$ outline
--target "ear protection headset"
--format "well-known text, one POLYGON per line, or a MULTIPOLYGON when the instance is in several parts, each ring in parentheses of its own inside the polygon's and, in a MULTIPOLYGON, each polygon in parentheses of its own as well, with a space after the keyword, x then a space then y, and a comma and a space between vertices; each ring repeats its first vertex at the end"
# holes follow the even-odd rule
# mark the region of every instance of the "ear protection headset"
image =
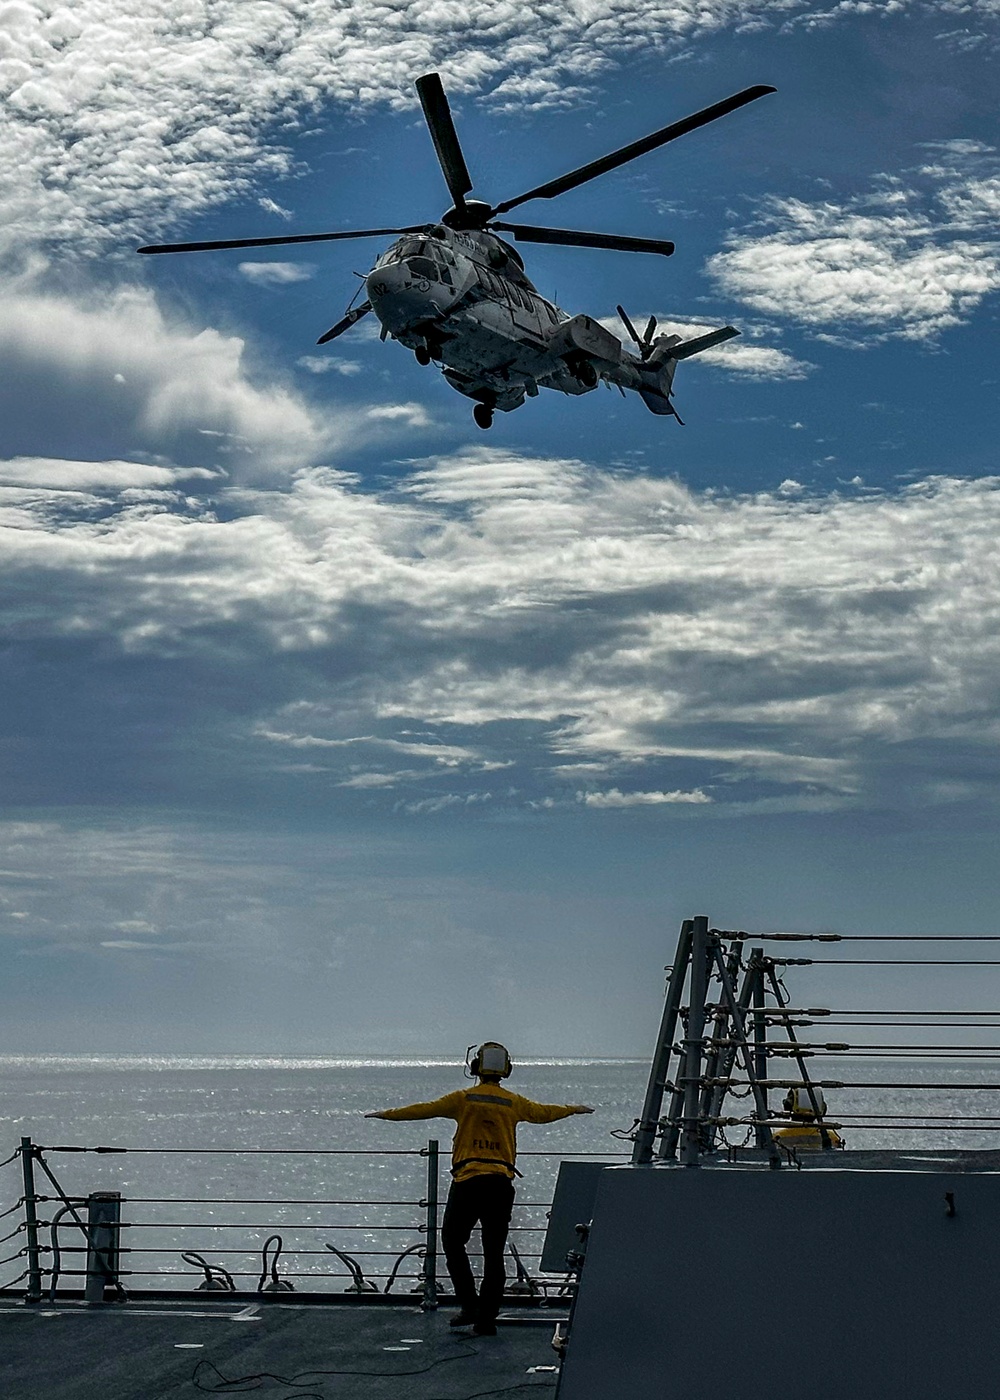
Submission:
POLYGON ((508 1077, 512 1071, 512 1062, 506 1048, 498 1042, 483 1042, 472 1056, 473 1046, 468 1047, 466 1062, 469 1077, 476 1078, 486 1075, 498 1077, 502 1079, 508 1077))
POLYGON ((790 1089, 783 1100, 783 1109, 792 1116, 812 1119, 816 1116, 813 1107, 813 1100, 821 1116, 827 1112, 827 1104, 821 1089, 813 1085, 813 1098, 811 1099, 807 1088, 799 1087, 790 1089))

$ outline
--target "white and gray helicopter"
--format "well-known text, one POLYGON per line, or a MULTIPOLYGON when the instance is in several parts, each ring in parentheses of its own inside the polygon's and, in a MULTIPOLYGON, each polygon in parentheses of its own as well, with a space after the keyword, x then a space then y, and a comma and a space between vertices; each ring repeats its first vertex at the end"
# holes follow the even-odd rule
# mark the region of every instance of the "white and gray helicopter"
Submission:
POLYGON ((490 428, 495 411, 510 412, 544 387, 572 395, 591 392, 603 381, 638 393, 652 413, 679 418, 670 396, 677 363, 740 334, 729 325, 692 339, 656 333, 656 320, 651 316, 641 337, 620 305, 617 310, 637 352, 632 352, 596 319, 584 314, 570 315, 539 294, 527 277, 520 254, 498 234, 509 233, 519 242, 577 246, 670 256, 673 242, 503 222, 497 218, 529 200, 554 198, 770 93, 776 89, 757 84, 586 165, 494 206, 467 197, 473 187, 439 74, 433 72, 416 80, 416 87, 453 206, 433 225, 153 245, 137 250, 149 254, 269 247, 400 234, 364 279, 365 300, 354 306, 316 343, 327 344, 373 311, 381 326, 381 340, 391 337, 412 350, 421 366, 436 362, 450 385, 475 402, 474 419, 481 428, 490 428))

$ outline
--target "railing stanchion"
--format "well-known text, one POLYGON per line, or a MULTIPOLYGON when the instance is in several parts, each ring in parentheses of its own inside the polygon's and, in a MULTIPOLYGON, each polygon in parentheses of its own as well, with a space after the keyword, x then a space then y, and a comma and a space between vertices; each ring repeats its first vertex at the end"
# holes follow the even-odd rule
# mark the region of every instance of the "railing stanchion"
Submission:
POLYGON ((439 1141, 431 1138, 427 1145, 427 1177, 424 1270, 423 1298, 421 1304, 422 1310, 434 1310, 438 1307, 437 1286, 438 1212, 439 1141))
POLYGON ((36 1150, 30 1137, 21 1137, 21 1150, 28 1270, 28 1285, 25 1297, 25 1303, 38 1303, 42 1297, 42 1281, 38 1240, 38 1226, 34 1177, 34 1159, 36 1150))

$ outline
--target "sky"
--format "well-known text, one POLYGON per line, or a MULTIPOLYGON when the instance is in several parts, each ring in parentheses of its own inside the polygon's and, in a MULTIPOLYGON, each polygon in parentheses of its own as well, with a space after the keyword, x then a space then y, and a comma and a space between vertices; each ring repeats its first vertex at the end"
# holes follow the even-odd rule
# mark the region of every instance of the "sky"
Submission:
MULTIPOLYGON (((998 0, 258 0, 4 0, 0 5, 0 648, 0 923, 7 982, 0 1047, 9 1052, 455 1053, 488 1036, 524 1054, 642 1055, 651 1050, 677 926, 696 913, 724 928, 865 934, 997 933, 1000 613, 997 330, 999 293, 998 0), (482 433, 463 398, 367 321, 318 348, 389 239, 155 258, 136 256, 140 243, 404 225, 437 219, 449 203, 412 81, 441 72, 478 196, 497 203, 754 83, 778 92, 554 201, 519 208, 523 220, 676 241, 674 257, 526 246, 528 276, 564 309, 614 319, 616 303, 683 332, 731 322, 742 336, 679 367, 674 394, 685 427, 603 387, 575 400, 547 391, 482 433)), ((802 969, 809 1005, 996 1005, 996 969, 802 969)))

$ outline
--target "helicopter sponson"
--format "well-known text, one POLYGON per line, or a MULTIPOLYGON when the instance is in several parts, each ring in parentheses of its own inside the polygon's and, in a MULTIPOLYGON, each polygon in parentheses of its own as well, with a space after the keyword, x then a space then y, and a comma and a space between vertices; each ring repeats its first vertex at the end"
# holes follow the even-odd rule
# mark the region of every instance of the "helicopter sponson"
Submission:
POLYGON ((637 393, 654 414, 679 418, 671 398, 677 363, 739 334, 729 325, 691 339, 656 333, 657 321, 651 316, 641 337, 621 305, 616 309, 635 348, 633 353, 603 323, 585 314, 570 315, 540 294, 526 275, 520 253, 499 234, 511 233, 516 241, 586 247, 671 256, 675 244, 664 240, 508 223, 497 217, 528 200, 553 198, 771 92, 773 87, 759 85, 742 91, 597 160, 495 206, 466 197, 473 187, 439 76, 431 73, 417 80, 416 87, 453 205, 437 223, 403 227, 145 246, 140 253, 160 253, 274 246, 402 234, 381 254, 364 280, 365 297, 317 340, 322 345, 338 337, 371 312, 380 323, 382 339, 392 338, 412 350, 420 364, 438 363, 448 384, 475 402, 474 418, 483 429, 491 426, 495 411, 510 412, 544 388, 575 396, 589 392, 603 382, 637 393))

